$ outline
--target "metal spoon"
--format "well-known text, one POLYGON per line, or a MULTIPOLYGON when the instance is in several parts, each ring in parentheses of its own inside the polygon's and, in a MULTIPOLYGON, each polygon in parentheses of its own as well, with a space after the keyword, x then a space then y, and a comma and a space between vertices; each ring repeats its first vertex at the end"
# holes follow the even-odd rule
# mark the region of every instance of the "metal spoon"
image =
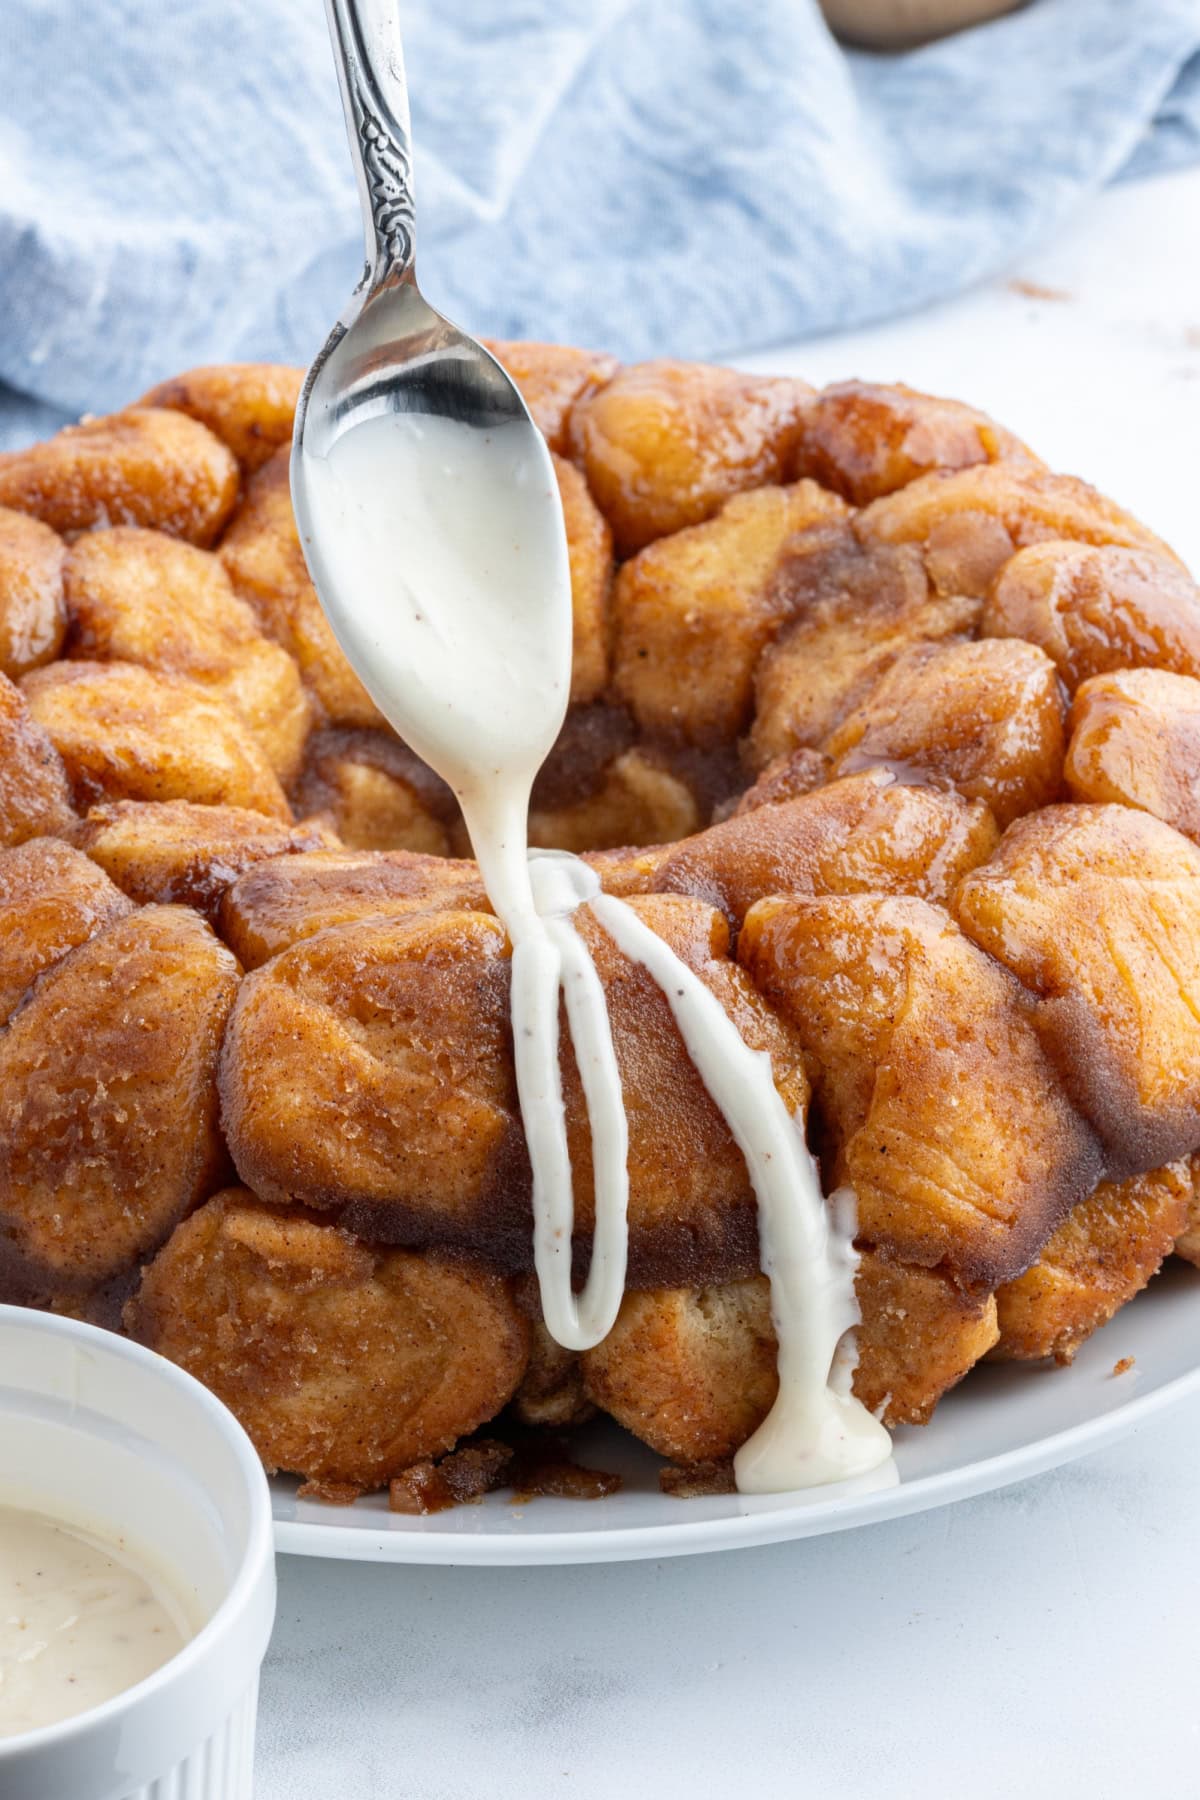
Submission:
POLYGON ((351 152, 356 167, 365 229, 366 265, 351 302, 309 371, 296 414, 292 468, 293 497, 301 515, 305 505, 304 461, 310 454, 323 455, 350 422, 388 410, 447 416, 484 429, 520 421, 545 449, 514 381, 483 346, 428 305, 418 289, 414 268, 415 238, 409 107, 395 0, 325 0, 351 152))
MULTIPOLYGON (((553 547, 553 566, 530 566, 529 593, 552 608, 535 616, 534 627, 549 643, 561 644, 564 677, 560 692, 540 691, 528 708, 537 754, 530 760, 529 781, 560 729, 567 705, 570 664, 569 574, 561 504, 549 449, 512 378, 481 344, 432 308, 419 292, 414 269, 415 233, 408 98, 395 0, 325 0, 351 152, 357 171, 366 240, 366 268, 345 312, 309 371, 296 412, 291 463, 292 498, 301 541, 321 603, 350 664, 413 748, 451 781, 446 766, 459 746, 419 737, 392 687, 392 705, 385 706, 378 685, 378 650, 360 594, 347 581, 349 524, 334 530, 315 502, 320 469, 343 434, 380 415, 408 414, 420 422, 451 421, 487 441, 499 501, 517 471, 525 498, 536 491, 546 509, 530 538, 553 547)), ((508 887, 521 889, 513 902, 527 923, 534 911, 522 849, 519 872, 510 866, 508 887)), ((471 832, 486 878, 490 847, 471 832)), ((400 540, 393 555, 402 559, 407 546, 400 540)), ((504 621, 486 620, 494 636, 504 621)))

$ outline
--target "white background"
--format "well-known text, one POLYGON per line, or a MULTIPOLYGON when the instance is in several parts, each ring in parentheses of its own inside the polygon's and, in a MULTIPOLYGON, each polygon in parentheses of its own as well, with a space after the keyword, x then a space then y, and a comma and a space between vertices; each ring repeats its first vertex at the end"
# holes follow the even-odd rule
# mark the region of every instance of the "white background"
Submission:
MULTIPOLYGON (((280 1559, 280 1615, 263 1679, 259 1800, 622 1800, 702 1800, 718 1795, 825 1800, 1155 1800, 1200 1794, 1200 1401, 1191 1400, 1105 1453, 991 1496, 888 1525, 778 1547, 665 1562, 525 1570, 413 1569, 280 1559)), ((823 381, 854 375, 900 380, 978 402, 1024 436, 1053 466, 1087 476, 1142 516, 1200 568, 1200 170, 1116 190, 1100 198, 1062 242, 1013 273, 1058 297, 1039 298, 1001 281, 911 320, 745 360, 823 381)))

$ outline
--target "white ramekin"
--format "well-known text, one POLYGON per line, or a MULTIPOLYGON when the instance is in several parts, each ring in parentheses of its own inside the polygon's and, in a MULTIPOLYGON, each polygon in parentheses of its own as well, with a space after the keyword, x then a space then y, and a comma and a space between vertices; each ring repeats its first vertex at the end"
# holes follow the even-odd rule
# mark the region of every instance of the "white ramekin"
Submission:
POLYGON ((101 1533, 116 1532, 171 1576, 201 1627, 181 1652, 147 1679, 101 1706, 51 1727, 0 1741, 0 1793, 4 1800, 250 1800, 258 1679, 274 1616, 275 1582, 269 1492, 258 1457, 229 1410, 192 1378, 159 1356, 115 1335, 57 1316, 0 1305, 0 1502, 32 1507, 101 1533))

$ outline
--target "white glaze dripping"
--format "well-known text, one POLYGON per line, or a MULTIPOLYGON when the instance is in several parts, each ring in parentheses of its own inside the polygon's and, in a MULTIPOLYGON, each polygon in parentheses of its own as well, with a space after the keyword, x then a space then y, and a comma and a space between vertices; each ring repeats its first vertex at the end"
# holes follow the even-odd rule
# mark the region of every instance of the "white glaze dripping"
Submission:
POLYGON ((834 1230, 803 1135, 775 1088, 767 1055, 749 1049, 714 995, 629 906, 601 892, 594 872, 572 855, 527 852, 527 821, 532 782, 562 726, 570 685, 572 618, 569 563, 553 471, 545 447, 511 449, 502 430, 488 437, 460 424, 389 414, 351 427, 308 476, 315 539, 305 547, 323 605, 352 664, 394 729, 455 789, 487 892, 512 944, 512 1018, 518 1094, 533 1173, 534 1249, 545 1323, 564 1348, 586 1349, 607 1335, 622 1301, 628 1248, 628 1128, 603 988, 572 918, 585 903, 625 956, 643 965, 666 996, 691 1059, 745 1157, 758 1202, 762 1268, 769 1275, 779 1354, 780 1393, 769 1417, 738 1454, 734 1473, 743 1492, 777 1491, 845 1478, 877 1466, 891 1451, 887 1432, 850 1393, 845 1335, 857 1321, 852 1257, 834 1230), (578 1295, 571 1285, 573 1198, 559 1059, 559 994, 563 997, 588 1111, 595 1180, 595 1220, 589 1277, 578 1295))

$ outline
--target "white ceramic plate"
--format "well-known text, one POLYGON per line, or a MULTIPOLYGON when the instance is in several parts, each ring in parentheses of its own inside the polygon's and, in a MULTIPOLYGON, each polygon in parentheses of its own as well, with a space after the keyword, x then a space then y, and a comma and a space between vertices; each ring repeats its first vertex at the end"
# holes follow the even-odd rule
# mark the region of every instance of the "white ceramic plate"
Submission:
POLYGON ((671 1499, 658 1492, 657 1471, 662 1461, 612 1425, 599 1424, 580 1434, 579 1460, 622 1474, 625 1487, 613 1497, 584 1503, 542 1498, 520 1505, 505 1493, 425 1519, 391 1515, 379 1494, 340 1508, 296 1499, 295 1482, 273 1482, 276 1544, 285 1553, 387 1562, 509 1565, 594 1562, 686 1554, 762 1544, 855 1527, 948 1503, 1029 1477, 1113 1441, 1168 1404, 1200 1388, 1200 1271, 1176 1262, 1084 1348, 1068 1370, 1039 1365, 980 1367, 942 1403, 930 1427, 897 1432, 894 1467, 858 1482, 779 1496, 671 1499), (1133 1356, 1134 1368, 1114 1376, 1115 1363, 1133 1356))

